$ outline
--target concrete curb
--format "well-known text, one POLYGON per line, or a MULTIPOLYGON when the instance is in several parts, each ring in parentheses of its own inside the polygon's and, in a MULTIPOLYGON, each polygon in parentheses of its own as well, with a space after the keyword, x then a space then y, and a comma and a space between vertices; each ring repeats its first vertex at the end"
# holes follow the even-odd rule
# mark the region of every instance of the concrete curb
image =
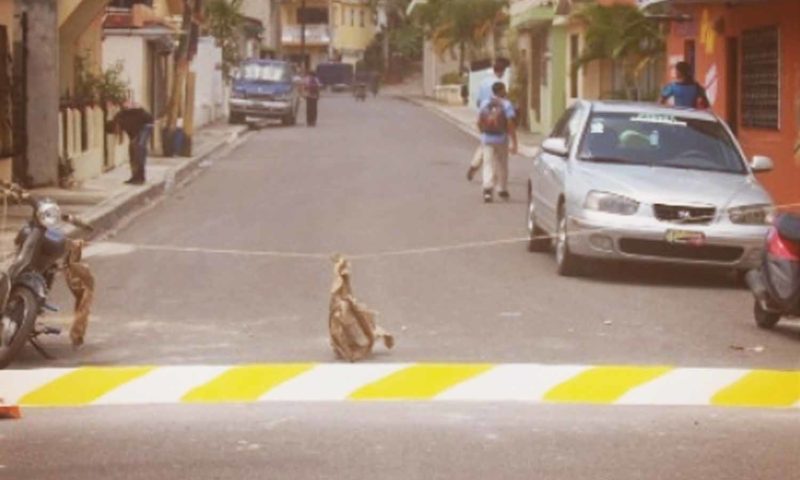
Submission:
MULTIPOLYGON (((417 97, 401 95, 394 95, 393 98, 409 102, 418 106, 422 107, 455 126, 460 130, 476 139, 480 139, 480 135, 474 125, 466 124, 440 108, 434 103, 428 100, 422 99, 417 97)), ((534 146, 523 145, 519 145, 518 154, 527 158, 533 158, 538 154, 539 148, 534 146)))
POLYGON ((144 204, 164 195, 173 184, 179 184, 183 182, 199 167, 200 163, 235 142, 249 129, 246 125, 235 129, 226 139, 210 145, 198 153, 168 171, 162 180, 147 185, 139 189, 134 189, 109 198, 80 214, 81 220, 94 228, 94 232, 88 233, 70 225, 64 227, 65 233, 71 238, 93 238, 111 229, 124 218, 137 210, 144 204))

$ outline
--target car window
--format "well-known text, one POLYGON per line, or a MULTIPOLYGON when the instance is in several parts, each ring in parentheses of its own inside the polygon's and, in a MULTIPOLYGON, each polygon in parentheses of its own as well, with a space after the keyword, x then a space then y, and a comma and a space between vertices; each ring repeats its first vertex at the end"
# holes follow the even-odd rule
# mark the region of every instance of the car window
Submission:
POLYGON ((563 114, 555 125, 550 135, 550 137, 567 139, 569 135, 568 129, 568 125, 575 111, 575 107, 572 107, 567 110, 563 114))
POLYGON ((636 164, 660 167, 716 171, 735 173, 747 173, 746 167, 741 155, 726 130, 718 122, 671 115, 640 113, 596 113, 592 115, 582 141, 579 156, 582 160, 611 163, 636 164))
POLYGON ((240 73, 240 78, 253 81, 276 82, 286 82, 291 80, 292 76, 292 71, 287 65, 275 64, 261 64, 251 63, 243 66, 240 73))

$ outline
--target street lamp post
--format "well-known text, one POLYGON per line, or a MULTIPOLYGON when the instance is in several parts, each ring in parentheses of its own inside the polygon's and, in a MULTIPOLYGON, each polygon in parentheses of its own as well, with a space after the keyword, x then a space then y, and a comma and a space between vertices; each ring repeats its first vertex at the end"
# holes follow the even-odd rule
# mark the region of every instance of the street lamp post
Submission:
POLYGON ((302 63, 304 69, 308 69, 308 63, 306 60, 306 0, 301 0, 300 15, 300 54, 302 63))

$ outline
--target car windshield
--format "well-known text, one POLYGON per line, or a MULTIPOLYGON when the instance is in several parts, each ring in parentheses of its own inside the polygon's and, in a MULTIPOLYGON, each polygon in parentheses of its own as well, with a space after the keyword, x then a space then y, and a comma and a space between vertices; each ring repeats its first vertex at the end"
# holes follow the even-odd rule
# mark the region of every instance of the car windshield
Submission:
POLYGON ((741 155, 727 132, 720 123, 675 115, 635 113, 594 113, 590 119, 582 140, 579 158, 585 161, 625 164, 646 165, 657 167, 713 171, 742 174, 747 172, 741 155))
POLYGON ((291 80, 291 75, 289 70, 285 65, 275 64, 248 64, 243 66, 240 73, 239 78, 252 81, 273 82, 286 82, 291 80))

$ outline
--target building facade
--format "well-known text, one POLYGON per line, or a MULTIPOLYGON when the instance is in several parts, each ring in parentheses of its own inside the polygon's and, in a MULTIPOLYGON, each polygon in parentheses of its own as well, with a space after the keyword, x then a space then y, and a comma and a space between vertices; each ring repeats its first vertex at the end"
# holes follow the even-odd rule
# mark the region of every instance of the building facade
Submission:
POLYGON ((331 48, 332 42, 330 26, 330 15, 329 2, 325 0, 284 0, 280 6, 281 42, 281 56, 299 65, 314 69, 319 64, 331 58, 331 48))
POLYGON ((330 13, 330 22, 332 34, 332 57, 346 63, 355 64, 364 58, 364 53, 372 42, 378 30, 377 15, 371 6, 369 0, 331 0, 330 13))
POLYGON ((733 0, 669 0, 655 3, 668 4, 675 19, 669 26, 668 51, 670 65, 684 59, 693 65, 697 80, 705 86, 714 111, 727 121, 741 142, 748 157, 758 154, 770 156, 775 163, 775 170, 761 177, 779 204, 800 203, 800 2, 796 0, 767 0, 760 2, 733 0))

